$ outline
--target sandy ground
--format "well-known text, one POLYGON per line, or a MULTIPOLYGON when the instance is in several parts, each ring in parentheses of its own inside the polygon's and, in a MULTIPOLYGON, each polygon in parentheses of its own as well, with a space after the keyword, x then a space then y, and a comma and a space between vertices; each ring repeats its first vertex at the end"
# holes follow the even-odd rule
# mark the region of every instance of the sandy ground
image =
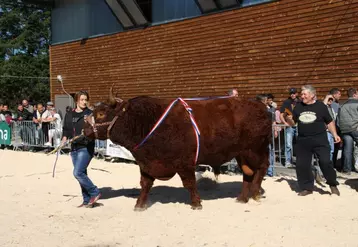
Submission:
POLYGON ((103 205, 91 209, 75 207, 81 203, 80 188, 72 174, 72 164, 69 156, 63 155, 59 158, 56 175, 52 179, 52 167, 55 157, 37 153, 19 152, 0 150, 0 188, 1 192, 0 231, 0 246, 173 246, 245 246, 249 247, 268 246, 316 246, 358 246, 358 180, 353 178, 346 180, 340 179, 341 197, 331 196, 328 187, 317 186, 317 190, 313 195, 301 198, 296 195, 296 178, 288 177, 267 178, 263 184, 267 196, 259 203, 252 200, 246 205, 236 203, 234 199, 240 190, 242 177, 222 175, 217 185, 206 178, 200 182, 200 193, 203 200, 203 211, 194 211, 190 209, 188 192, 181 186, 180 178, 176 176, 168 181, 156 181, 150 196, 150 206, 145 212, 134 212, 133 208, 139 191, 139 169, 135 165, 111 163, 93 159, 88 174, 102 191, 103 197, 99 202, 103 205))

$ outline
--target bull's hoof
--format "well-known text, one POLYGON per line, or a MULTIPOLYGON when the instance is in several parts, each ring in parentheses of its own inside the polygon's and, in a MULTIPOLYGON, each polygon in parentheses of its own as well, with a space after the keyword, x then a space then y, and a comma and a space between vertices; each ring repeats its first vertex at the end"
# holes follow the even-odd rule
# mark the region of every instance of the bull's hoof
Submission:
POLYGON ((261 202, 260 201, 262 197, 261 194, 256 194, 258 195, 255 195, 251 198, 257 202, 261 202))
POLYGON ((248 202, 248 198, 246 198, 238 197, 236 200, 237 204, 238 203, 246 204, 248 202))
POLYGON ((134 208, 134 211, 139 212, 145 211, 147 208, 147 206, 146 205, 142 206, 137 206, 137 204, 134 208))
POLYGON ((202 210, 202 208, 203 208, 201 204, 200 203, 198 204, 194 204, 196 205, 192 204, 191 207, 191 209, 196 210, 202 210))

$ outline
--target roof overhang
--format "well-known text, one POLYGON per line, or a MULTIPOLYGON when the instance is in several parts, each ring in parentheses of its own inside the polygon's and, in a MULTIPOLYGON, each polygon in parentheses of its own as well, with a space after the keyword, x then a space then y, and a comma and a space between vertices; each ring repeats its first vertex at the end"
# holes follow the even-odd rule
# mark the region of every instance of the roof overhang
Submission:
POLYGON ((54 0, 23 0, 23 3, 26 4, 34 4, 46 6, 53 6, 54 2, 54 0))
POLYGON ((240 6, 242 1, 240 0, 195 0, 198 6, 202 13, 207 13, 225 9, 227 9, 235 7, 240 6))

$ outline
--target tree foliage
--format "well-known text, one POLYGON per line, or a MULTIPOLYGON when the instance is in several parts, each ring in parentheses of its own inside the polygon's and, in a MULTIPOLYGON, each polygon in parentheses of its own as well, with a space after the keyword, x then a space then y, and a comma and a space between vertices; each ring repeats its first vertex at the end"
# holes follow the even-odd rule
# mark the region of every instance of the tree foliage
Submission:
POLYGON ((25 98, 31 99, 37 102, 43 102, 49 99, 49 49, 50 35, 51 9, 48 7, 25 3, 25 0, 0 0, 0 100, 7 102, 10 106, 14 107, 16 103, 25 98))

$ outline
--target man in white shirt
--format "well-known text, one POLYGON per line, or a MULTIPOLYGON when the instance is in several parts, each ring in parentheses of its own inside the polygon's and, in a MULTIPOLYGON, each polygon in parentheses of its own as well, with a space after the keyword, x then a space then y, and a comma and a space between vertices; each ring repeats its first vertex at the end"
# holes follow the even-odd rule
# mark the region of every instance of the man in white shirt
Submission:
POLYGON ((50 116, 43 121, 51 123, 50 128, 48 132, 49 138, 49 140, 46 144, 45 142, 45 146, 52 146, 52 140, 55 147, 56 147, 60 144, 60 140, 62 135, 62 129, 61 118, 59 114, 57 113, 55 108, 53 108, 49 110, 50 116))

